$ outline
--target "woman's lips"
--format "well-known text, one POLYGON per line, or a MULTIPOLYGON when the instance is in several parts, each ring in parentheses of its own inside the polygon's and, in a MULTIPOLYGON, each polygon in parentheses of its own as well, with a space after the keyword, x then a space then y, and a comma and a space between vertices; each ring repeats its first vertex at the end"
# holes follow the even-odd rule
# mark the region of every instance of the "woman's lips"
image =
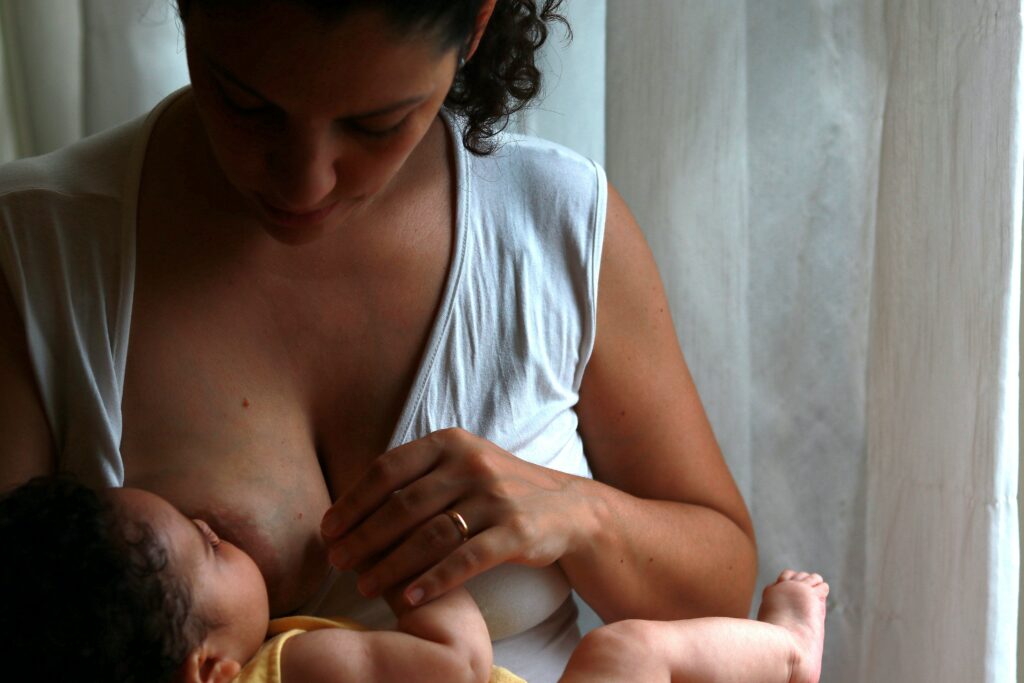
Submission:
POLYGON ((281 209, 274 206, 260 196, 259 200, 262 207, 270 217, 279 223, 286 226, 301 227, 315 225, 325 220, 338 204, 338 200, 323 208, 308 212, 297 213, 281 209))

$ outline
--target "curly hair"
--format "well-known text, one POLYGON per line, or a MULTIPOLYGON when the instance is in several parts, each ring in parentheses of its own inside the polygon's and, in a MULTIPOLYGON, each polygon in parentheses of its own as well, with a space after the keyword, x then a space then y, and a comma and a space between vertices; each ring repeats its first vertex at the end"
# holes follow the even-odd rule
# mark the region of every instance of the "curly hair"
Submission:
POLYGON ((123 519, 109 502, 90 489, 64 476, 36 478, 0 498, 0 547, 4 548, 0 571, 0 658, 12 680, 75 681, 106 681, 124 683, 147 683, 169 681, 190 653, 206 636, 207 625, 193 611, 190 590, 167 569, 167 554, 148 526, 123 519))
MULTIPOLYGON (((493 15, 474 55, 458 73, 443 106, 466 119, 462 142, 472 153, 483 156, 492 153, 496 147, 493 138, 507 127, 511 116, 527 107, 541 93, 542 75, 537 65, 537 53, 549 38, 550 23, 559 22, 565 27, 567 41, 572 39, 572 30, 566 18, 558 13, 563 0, 497 0, 493 15)), ((442 51, 457 47, 463 56, 472 36, 475 18, 485 0, 284 0, 305 7, 327 22, 337 22, 354 10, 372 8, 384 12, 397 30, 431 32, 440 40, 442 51)), ((184 18, 192 4, 200 4, 208 9, 233 7, 241 10, 240 0, 177 0, 179 15, 184 18)), ((251 10, 253 0, 244 0, 244 4, 251 10)))
MULTIPOLYGON (((542 74, 536 64, 537 53, 549 37, 549 22, 558 21, 564 25, 568 41, 572 38, 571 28, 564 16, 556 13, 563 0, 545 0, 539 8, 536 0, 498 0, 493 15, 474 56, 459 72, 444 105, 467 119, 467 126, 464 135, 464 145, 475 154, 486 155, 495 149, 490 139, 507 127, 510 117, 526 107, 541 93, 542 74)), ((470 4, 479 7, 479 0, 470 4)))

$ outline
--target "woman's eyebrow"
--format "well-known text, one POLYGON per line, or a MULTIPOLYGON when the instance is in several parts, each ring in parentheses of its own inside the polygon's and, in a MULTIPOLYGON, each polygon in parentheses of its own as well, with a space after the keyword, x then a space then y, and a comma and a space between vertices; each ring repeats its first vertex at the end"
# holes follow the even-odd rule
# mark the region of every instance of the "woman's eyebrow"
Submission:
POLYGON ((237 87, 245 91, 254 96, 269 102, 270 100, 257 90, 245 84, 223 67, 222 67, 207 56, 205 60, 208 66, 221 77, 229 81, 237 87))
POLYGON ((420 95, 407 98, 373 111, 352 115, 344 118, 351 119, 360 119, 371 118, 387 114, 414 104, 419 104, 427 99, 427 95, 420 95))
MULTIPOLYGON (((371 118, 383 115, 426 100, 429 95, 419 95, 410 97, 372 111, 349 115, 343 118, 351 120, 371 118)), ((241 81, 227 70, 207 57, 206 61, 210 68, 223 78, 251 95, 271 104, 271 100, 255 89, 241 81)))

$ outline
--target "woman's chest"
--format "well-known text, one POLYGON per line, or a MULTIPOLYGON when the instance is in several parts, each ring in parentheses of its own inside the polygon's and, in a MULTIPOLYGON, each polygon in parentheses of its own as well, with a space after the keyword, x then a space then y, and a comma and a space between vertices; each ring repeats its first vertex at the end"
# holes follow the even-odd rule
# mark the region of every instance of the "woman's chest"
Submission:
MULTIPOLYGON (((160 305, 140 292, 146 311, 133 322, 122 406, 122 454, 127 485, 158 492, 189 515, 200 516, 254 557, 267 579, 275 614, 294 609, 314 591, 328 570, 319 531, 320 519, 334 497, 387 447, 417 367, 422 344, 380 328, 341 334, 329 340, 321 327, 287 326, 297 338, 289 344, 272 324, 241 324, 238 312, 214 304, 209 299, 160 305)), ((429 323, 416 336, 424 337, 429 323)))
POLYGON ((158 265, 150 263, 140 254, 122 407, 122 446, 126 485, 149 489, 167 498, 187 514, 207 519, 219 532, 251 554, 267 578, 274 614, 291 611, 307 600, 325 578, 327 566, 318 524, 329 504, 388 444, 417 372, 445 280, 445 259, 436 265, 435 274, 419 273, 417 286, 396 286, 399 276, 375 285, 317 284, 304 293, 294 284, 280 297, 266 294, 276 280, 226 269, 210 274, 184 260, 168 262, 166 252, 158 265))
POLYGON ((326 238, 305 248, 248 249, 236 232, 218 221, 216 203, 197 202, 178 175, 162 176, 160 160, 169 155, 157 145, 150 151, 139 197, 135 286, 122 407, 122 450, 126 484, 159 492, 187 513, 207 517, 216 530, 251 554, 267 578, 273 613, 280 614, 306 602, 328 571, 318 523, 331 501, 387 447, 415 377, 442 298, 450 258, 453 216, 450 186, 444 173, 404 194, 400 206, 360 232, 371 240, 363 243, 326 238))

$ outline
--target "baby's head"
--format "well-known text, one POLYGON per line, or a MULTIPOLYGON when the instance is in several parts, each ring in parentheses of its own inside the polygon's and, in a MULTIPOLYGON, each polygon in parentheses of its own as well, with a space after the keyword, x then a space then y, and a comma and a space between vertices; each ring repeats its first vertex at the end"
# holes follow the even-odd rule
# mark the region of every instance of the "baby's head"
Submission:
POLYGON ((221 540, 202 520, 190 520, 161 497, 136 489, 110 489, 99 494, 63 477, 46 477, 33 480, 0 499, 0 652, 15 680, 158 682, 163 681, 226 683, 262 644, 268 621, 266 584, 252 559, 236 546, 221 540))

